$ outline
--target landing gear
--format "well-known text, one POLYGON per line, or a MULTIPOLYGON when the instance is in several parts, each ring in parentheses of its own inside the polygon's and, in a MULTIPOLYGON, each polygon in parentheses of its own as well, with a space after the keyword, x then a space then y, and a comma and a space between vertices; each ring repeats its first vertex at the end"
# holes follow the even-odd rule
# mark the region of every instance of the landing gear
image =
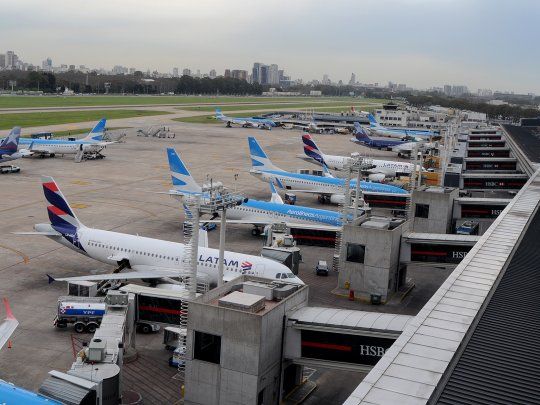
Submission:
POLYGON ((318 202, 322 204, 328 204, 330 201, 330 197, 325 195, 319 195, 318 198, 318 202))
POLYGON ((226 126, 227 128, 231 128, 231 122, 227 122, 226 126))

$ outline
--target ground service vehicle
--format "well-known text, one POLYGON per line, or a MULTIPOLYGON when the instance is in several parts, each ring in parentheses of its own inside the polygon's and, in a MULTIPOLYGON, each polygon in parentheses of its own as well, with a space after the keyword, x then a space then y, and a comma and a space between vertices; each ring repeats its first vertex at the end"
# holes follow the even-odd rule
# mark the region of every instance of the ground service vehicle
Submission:
POLYGON ((326 261, 320 260, 317 264, 315 270, 316 275, 324 276, 328 276, 329 271, 328 270, 328 266, 326 261))

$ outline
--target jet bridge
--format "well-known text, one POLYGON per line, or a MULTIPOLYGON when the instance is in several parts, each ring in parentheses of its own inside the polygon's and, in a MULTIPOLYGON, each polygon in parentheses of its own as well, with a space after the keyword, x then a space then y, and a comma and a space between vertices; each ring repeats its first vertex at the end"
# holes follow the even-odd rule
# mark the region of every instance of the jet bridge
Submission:
POLYGON ((479 236, 471 235, 438 234, 430 233, 419 233, 412 232, 403 235, 400 262, 405 263, 417 262, 428 263, 441 263, 453 265, 459 264, 480 238, 479 236))
POLYGON ((288 315, 286 327, 284 358, 289 360, 296 364, 318 367, 332 368, 364 372, 370 370, 379 360, 398 337, 407 325, 414 317, 403 315, 319 307, 303 307, 288 315))

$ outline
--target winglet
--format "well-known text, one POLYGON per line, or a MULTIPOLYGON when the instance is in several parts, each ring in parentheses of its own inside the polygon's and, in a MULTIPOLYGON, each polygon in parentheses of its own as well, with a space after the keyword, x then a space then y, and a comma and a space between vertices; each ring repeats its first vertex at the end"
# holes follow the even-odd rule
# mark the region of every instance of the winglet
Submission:
POLYGON ((48 278, 48 284, 51 284, 56 281, 56 279, 50 275, 48 274, 46 274, 48 278))
POLYGON ((5 308, 6 314, 6 319, 16 320, 14 319, 16 319, 13 314, 11 309, 10 306, 9 302, 7 298, 3 298, 3 304, 5 308))
POLYGON ((278 204, 284 204, 284 203, 281 197, 276 190, 276 189, 273 183, 271 182, 268 184, 270 185, 271 193, 271 198, 270 202, 278 204))

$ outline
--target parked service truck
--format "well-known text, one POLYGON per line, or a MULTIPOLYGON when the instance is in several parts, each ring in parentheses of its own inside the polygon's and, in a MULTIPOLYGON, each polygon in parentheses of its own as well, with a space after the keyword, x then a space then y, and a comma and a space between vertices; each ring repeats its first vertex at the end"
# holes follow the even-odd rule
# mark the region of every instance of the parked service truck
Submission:
MULTIPOLYGON (((57 310, 57 314, 54 321, 54 325, 59 328, 64 328, 73 323, 74 328, 77 333, 84 333, 82 332, 94 333, 99 326, 105 313, 106 309, 105 297, 64 296, 58 298, 57 310)), ((137 322, 136 326, 138 331, 144 333, 157 332, 160 328, 158 325, 146 322, 137 322)))
POLYGON ((59 328, 64 328, 73 323, 76 333, 81 333, 85 332, 94 333, 101 321, 106 309, 105 297, 88 297, 64 296, 58 298, 57 310, 57 314, 54 321, 54 325, 59 328))

